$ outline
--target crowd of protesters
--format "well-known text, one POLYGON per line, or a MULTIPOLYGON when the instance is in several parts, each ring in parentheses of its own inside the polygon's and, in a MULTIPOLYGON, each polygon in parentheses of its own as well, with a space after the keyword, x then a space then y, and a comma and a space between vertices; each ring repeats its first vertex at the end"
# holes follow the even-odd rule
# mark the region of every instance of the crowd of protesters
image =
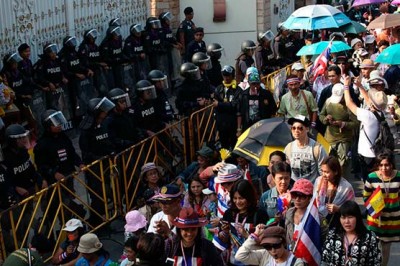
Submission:
MULTIPOLYGON (((316 201, 320 226, 314 229, 320 237, 320 265, 387 265, 390 257, 390 243, 400 240, 400 177, 394 161, 393 147, 396 130, 383 150, 378 150, 376 141, 387 124, 398 125, 400 110, 396 100, 400 90, 400 68, 396 65, 383 65, 374 61, 382 51, 398 40, 397 29, 365 32, 359 34, 292 31, 280 26, 277 37, 270 30, 258 35, 258 44, 251 40, 243 41, 240 51, 232 65, 221 66, 222 45, 215 43, 207 45, 203 40, 205 30, 193 22, 193 9, 189 7, 184 10, 185 18, 174 36, 170 24, 172 17, 168 11, 147 19, 145 27, 134 23, 124 41, 121 35, 119 18, 111 20, 105 37, 100 45, 96 45, 97 29, 87 29, 79 46, 75 36, 66 36, 61 51, 54 43, 45 44, 40 60, 34 64, 30 60, 30 46, 22 43, 16 53, 6 55, 3 62, 0 102, 3 108, 3 156, 1 164, 0 209, 4 210, 67 176, 76 170, 104 156, 119 152, 162 130, 179 115, 187 116, 205 106, 213 105, 220 146, 208 142, 197 151, 195 160, 175 178, 166 178, 164 170, 152 162, 145 163, 138 178, 141 182, 137 192, 138 209, 127 212, 125 231, 126 241, 120 265, 307 265, 309 257, 296 249, 309 206, 316 201), (286 116, 293 139, 283 150, 271 153, 269 167, 259 166, 250 160, 233 153, 229 158, 219 158, 219 148, 233 149, 239 136, 258 121, 277 116, 286 116), (325 38, 341 39, 349 44, 352 50, 330 55, 329 64, 324 74, 317 76, 312 67, 313 57, 296 57, 297 51, 305 45, 317 42, 325 38), (378 218, 368 213, 366 227, 359 206, 354 202, 355 194, 350 174, 364 182, 364 201, 368 200, 378 187, 382 189, 385 205, 378 218), (282 88, 273 88, 274 94, 262 84, 267 74, 291 64, 291 72, 282 88), (79 129, 80 154, 74 149, 69 133, 73 129, 79 129), (330 146, 327 150, 315 140, 318 132, 325 137, 330 146), (176 94, 175 111, 170 101, 171 93, 176 94), (35 159, 34 164, 28 152, 32 147, 35 159)), ((96 234, 86 233, 83 222, 72 217, 62 229, 68 236, 51 258, 54 265, 115 265, 96 234)), ((29 247, 14 251, 3 265, 41 265, 41 256, 49 245, 41 234, 35 234, 29 247)), ((382 13, 394 12, 387 3, 370 9, 344 7, 350 18, 366 24, 382 13)), ((86 209, 65 194, 62 201, 85 218, 86 209)), ((103 202, 90 190, 90 207, 101 212, 103 202)), ((87 172, 86 179, 89 188, 101 187, 101 180, 87 172)), ((90 215, 88 221, 95 225, 101 224, 102 218, 90 215)), ((2 219, 2 232, 12 230, 9 221, 2 219)), ((53 200, 48 212, 55 215, 55 207, 60 203, 53 200)), ((68 179, 65 185, 74 192, 73 179, 68 179)), ((28 205, 26 213, 32 213, 33 207, 28 205)))

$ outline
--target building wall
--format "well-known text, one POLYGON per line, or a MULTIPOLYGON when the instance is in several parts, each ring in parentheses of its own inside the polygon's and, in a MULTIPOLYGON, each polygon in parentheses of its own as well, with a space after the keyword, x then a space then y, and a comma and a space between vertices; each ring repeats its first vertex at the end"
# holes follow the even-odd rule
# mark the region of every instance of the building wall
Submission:
POLYGON ((178 28, 179 24, 179 21, 183 19, 183 13, 180 17, 179 10, 179 0, 150 0, 150 12, 151 16, 156 16, 157 18, 159 14, 163 12, 168 11, 174 16, 173 21, 171 26, 174 29, 178 28))

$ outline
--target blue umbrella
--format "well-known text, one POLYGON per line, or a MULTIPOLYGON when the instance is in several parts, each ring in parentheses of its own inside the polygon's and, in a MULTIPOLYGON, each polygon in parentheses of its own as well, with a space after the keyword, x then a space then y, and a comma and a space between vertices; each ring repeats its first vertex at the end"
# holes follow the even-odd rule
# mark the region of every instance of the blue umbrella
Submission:
MULTIPOLYGON (((310 45, 304 46, 300 49, 296 55, 298 56, 309 55, 313 55, 320 54, 328 47, 329 43, 329 41, 320 41, 322 42, 315 43, 310 45)), ((341 41, 333 41, 332 44, 331 49, 331 53, 337 53, 343 51, 350 50, 351 48, 349 45, 341 41)))
POLYGON ((396 44, 392 45, 387 48, 381 53, 379 55, 374 62, 381 63, 392 65, 400 65, 400 44, 396 44))
POLYGON ((334 28, 338 28, 351 22, 351 20, 343 13, 338 9, 329 5, 310 5, 298 9, 292 13, 290 17, 284 22, 282 26, 288 29, 295 29, 312 30, 334 28))

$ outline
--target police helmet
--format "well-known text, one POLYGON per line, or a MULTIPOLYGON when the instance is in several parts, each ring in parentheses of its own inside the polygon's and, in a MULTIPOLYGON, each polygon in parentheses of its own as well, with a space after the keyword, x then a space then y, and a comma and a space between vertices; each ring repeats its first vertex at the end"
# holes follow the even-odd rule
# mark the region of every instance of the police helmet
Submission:
POLYGON ((63 46, 66 47, 71 48, 75 48, 77 45, 77 41, 75 36, 68 36, 64 38, 63 42, 63 46))
POLYGON ((202 67, 204 63, 205 65, 206 63, 205 69, 210 69, 212 68, 212 64, 209 56, 206 54, 202 52, 196 52, 192 57, 192 63, 199 67, 202 67))
POLYGON ((246 40, 242 42, 241 47, 241 51, 245 53, 248 51, 256 49, 256 44, 251 40, 246 40))
POLYGON ((221 53, 224 49, 220 44, 216 43, 212 43, 207 46, 207 54, 211 57, 219 59, 221 58, 222 53, 221 53))
POLYGON ((151 95, 149 95, 148 99, 155 99, 156 97, 155 87, 150 81, 146 80, 141 80, 137 82, 135 87, 136 93, 140 98, 144 93, 146 91, 150 91, 151 95))
POLYGON ((201 78, 199 67, 198 68, 195 64, 187 62, 187 63, 182 64, 180 70, 180 74, 185 78, 193 80, 200 80, 201 78))
POLYGON ((22 125, 17 124, 13 124, 9 126, 8 126, 5 131, 5 136, 6 140, 9 140, 21 138, 25 137, 29 135, 29 131, 25 129, 22 125))
POLYGON ((110 90, 107 96, 114 104, 116 104, 121 101, 122 101, 127 104, 125 106, 130 107, 131 105, 128 93, 120 88, 115 88, 111 90, 110 90))
POLYGON ((157 86, 158 89, 168 89, 169 86, 167 76, 161 71, 156 69, 151 71, 150 71, 148 75, 148 80, 152 82, 154 85, 156 82, 160 82, 157 86))
POLYGON ((6 55, 5 56, 3 59, 3 65, 8 66, 6 65, 10 65, 14 63, 18 63, 22 60, 18 53, 10 53, 6 55))
POLYGON ((131 25, 130 30, 130 34, 141 33, 143 30, 143 28, 141 24, 139 23, 131 25))
POLYGON ((270 41, 274 39, 275 37, 274 33, 270 30, 269 30, 265 32, 260 32, 258 35, 258 41, 261 43, 266 41, 270 41))
POLYGON ((56 53, 57 55, 58 49, 57 44, 53 43, 49 43, 51 44, 46 44, 43 48, 43 53, 47 55, 51 53, 56 53))
POLYGON ((158 29, 161 28, 161 24, 160 20, 155 17, 149 17, 146 22, 146 30, 154 29, 158 29))
POLYGON ((222 67, 221 74, 224 76, 230 76, 235 77, 235 71, 234 67, 229 65, 226 65, 222 67))
POLYGON ((52 109, 47 109, 42 115, 42 124, 44 128, 50 128, 48 127, 53 126, 57 127, 67 123, 67 121, 65 117, 61 111, 57 111, 52 109))
POLYGON ((107 113, 112 110, 115 106, 115 104, 105 97, 101 98, 91 98, 93 99, 89 100, 88 107, 88 112, 91 114, 96 115, 101 112, 105 112, 107 113))
POLYGON ((109 24, 110 28, 112 26, 117 26, 117 27, 121 26, 121 22, 120 18, 114 18, 110 20, 109 24))
POLYGON ((87 40, 91 39, 96 40, 98 36, 98 31, 95 29, 92 29, 85 31, 84 35, 84 39, 87 40))
POLYGON ((163 12, 158 16, 160 17, 158 17, 160 21, 166 23, 164 22, 169 22, 170 24, 171 20, 172 22, 173 16, 169 11, 165 11, 167 12, 163 12))

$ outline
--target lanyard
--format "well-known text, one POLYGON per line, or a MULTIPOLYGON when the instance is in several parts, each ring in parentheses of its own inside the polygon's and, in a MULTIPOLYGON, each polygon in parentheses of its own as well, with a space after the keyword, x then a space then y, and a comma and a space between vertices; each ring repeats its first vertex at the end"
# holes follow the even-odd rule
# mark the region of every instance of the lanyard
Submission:
POLYGON ((349 241, 346 235, 344 235, 344 242, 345 258, 345 259, 346 264, 351 258, 351 254, 352 248, 354 244, 357 239, 357 236, 353 239, 351 243, 349 241))
MULTIPOLYGON (((183 246, 182 241, 181 242, 181 249, 183 258, 185 265, 186 266, 188 265, 186 259, 186 257, 183 246)), ((193 258, 194 256, 195 249, 195 245, 194 243, 192 250, 192 254, 190 258, 193 258)))

